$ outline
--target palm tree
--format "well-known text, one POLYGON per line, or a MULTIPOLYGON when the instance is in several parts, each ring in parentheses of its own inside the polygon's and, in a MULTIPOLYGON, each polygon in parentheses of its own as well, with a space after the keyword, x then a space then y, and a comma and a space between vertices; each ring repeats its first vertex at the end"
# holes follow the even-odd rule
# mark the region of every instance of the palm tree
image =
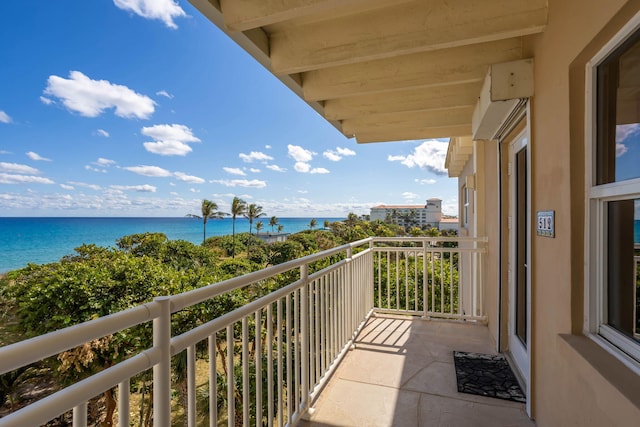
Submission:
POLYGON ((262 212, 263 207, 252 203, 252 204, 248 205, 243 215, 249 220, 250 226, 250 234, 252 234, 252 230, 253 220, 261 217, 266 215, 267 214, 262 212))
POLYGON ((324 226, 323 228, 325 229, 329 229, 330 223, 330 221, 326 219, 324 221, 324 226))
POLYGON ((262 230, 264 226, 262 221, 257 221, 256 224, 256 229, 258 235, 261 230, 262 230))
POLYGON ((278 224, 277 228, 277 232, 280 233, 281 233, 284 227, 282 224, 278 224))
POLYGON ((311 219, 309 224, 309 228, 312 230, 316 227, 317 223, 316 219, 311 219))
POLYGON ((232 258, 235 258, 235 227, 236 217, 239 215, 244 215, 246 208, 246 202, 236 196, 233 200, 231 206, 231 214, 233 223, 232 224, 232 241, 233 245, 232 254, 232 258))
POLYGON ((274 228, 277 224, 278 226, 278 219, 276 216, 272 216, 270 219, 269 224, 272 230, 272 234, 274 230, 274 228))
POLYGON ((215 202, 205 199, 203 199, 201 207, 201 215, 193 214, 187 214, 187 217, 197 218, 203 220, 203 244, 206 240, 206 226, 208 219, 220 219, 229 214, 222 212, 218 211, 218 206, 215 202))

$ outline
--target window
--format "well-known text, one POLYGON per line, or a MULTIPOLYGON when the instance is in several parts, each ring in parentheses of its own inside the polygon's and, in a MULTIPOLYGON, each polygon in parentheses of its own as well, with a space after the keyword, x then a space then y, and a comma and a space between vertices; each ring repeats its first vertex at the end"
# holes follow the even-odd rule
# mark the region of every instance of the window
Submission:
POLYGON ((590 279, 589 330, 603 338, 620 351, 640 363, 640 31, 636 23, 635 28, 629 28, 598 55, 590 65, 593 93, 590 116, 594 124, 591 135, 592 155, 589 195, 589 226, 590 258, 591 262, 590 279))
POLYGON ((464 186, 463 186, 461 191, 463 200, 462 207, 462 227, 464 228, 468 228, 469 218, 469 190, 466 185, 464 186))

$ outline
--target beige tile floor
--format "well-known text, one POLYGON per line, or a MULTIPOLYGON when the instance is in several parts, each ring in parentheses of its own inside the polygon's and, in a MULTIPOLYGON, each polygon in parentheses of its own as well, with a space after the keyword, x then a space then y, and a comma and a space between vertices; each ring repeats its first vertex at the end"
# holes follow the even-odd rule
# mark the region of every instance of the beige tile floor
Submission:
POLYGON ((313 412, 309 421, 302 421, 299 425, 306 427, 353 426, 394 426, 403 427, 422 426, 479 427, 536 426, 527 417, 524 404, 457 392, 453 356, 453 350, 495 354, 495 346, 486 327, 473 324, 441 321, 429 321, 393 316, 378 315, 370 320, 358 338, 355 349, 349 352, 313 406, 313 412))

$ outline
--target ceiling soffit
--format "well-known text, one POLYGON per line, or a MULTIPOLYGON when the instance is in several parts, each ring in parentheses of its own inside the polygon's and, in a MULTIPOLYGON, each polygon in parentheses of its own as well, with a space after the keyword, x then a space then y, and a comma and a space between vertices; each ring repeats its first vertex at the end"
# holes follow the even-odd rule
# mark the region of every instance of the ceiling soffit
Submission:
POLYGON ((470 135, 472 112, 489 65, 523 58, 522 38, 543 31, 547 21, 547 0, 429 0, 397 0, 390 6, 388 0, 190 0, 201 12, 348 137, 355 136, 358 142, 380 142, 470 135))

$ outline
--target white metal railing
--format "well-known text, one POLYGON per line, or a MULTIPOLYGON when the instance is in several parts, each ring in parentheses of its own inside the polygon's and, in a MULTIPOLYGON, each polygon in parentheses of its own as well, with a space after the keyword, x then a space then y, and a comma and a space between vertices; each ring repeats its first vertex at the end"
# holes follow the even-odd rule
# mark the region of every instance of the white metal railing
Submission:
POLYGON ((381 238, 377 237, 373 239, 375 256, 374 262, 375 274, 374 282, 376 311, 381 312, 418 315, 427 318, 444 318, 472 320, 486 322, 486 314, 484 310, 484 259, 486 251, 486 238, 435 237, 431 238, 381 238))
POLYGON ((141 373, 153 369, 153 424, 168 427, 171 423, 171 358, 186 356, 187 401, 184 408, 188 426, 196 426, 197 414, 207 413, 207 407, 197 408, 203 399, 197 399, 197 390, 207 392, 209 426, 217 426, 226 419, 227 425, 294 425, 303 417, 373 311, 435 317, 484 320, 482 266, 485 240, 457 238, 369 238, 175 296, 162 297, 138 307, 28 340, 0 348, 0 374, 12 371, 94 340, 140 324, 153 322, 153 346, 120 363, 0 419, 0 426, 38 426, 72 409, 74 426, 87 426, 87 404, 91 399, 112 388, 118 389, 118 426, 129 426, 131 380, 141 373), (294 272, 296 277, 283 287, 179 335, 171 336, 172 314, 240 288, 263 283, 280 275, 294 272), (203 365, 208 374, 208 381, 202 381, 203 365))

